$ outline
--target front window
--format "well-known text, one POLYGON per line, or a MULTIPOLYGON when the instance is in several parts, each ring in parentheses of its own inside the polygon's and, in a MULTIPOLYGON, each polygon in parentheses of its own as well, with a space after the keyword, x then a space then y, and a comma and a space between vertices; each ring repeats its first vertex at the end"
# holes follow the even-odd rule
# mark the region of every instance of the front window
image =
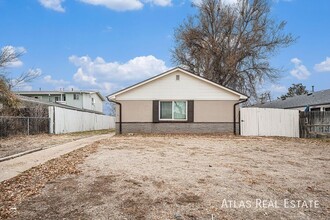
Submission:
POLYGON ((159 116, 160 120, 187 120, 187 102, 185 101, 160 101, 160 112, 159 116))

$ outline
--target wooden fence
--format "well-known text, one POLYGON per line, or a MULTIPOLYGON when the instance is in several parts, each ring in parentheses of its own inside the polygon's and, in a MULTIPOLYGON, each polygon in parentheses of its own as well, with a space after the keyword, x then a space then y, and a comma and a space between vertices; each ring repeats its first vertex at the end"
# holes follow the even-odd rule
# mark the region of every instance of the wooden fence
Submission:
POLYGON ((312 112, 300 112, 300 137, 305 138, 313 138, 326 137, 330 137, 330 112, 324 111, 326 112, 320 112, 314 111, 312 112))
POLYGON ((240 111, 240 115, 241 135, 246 136, 276 136, 295 137, 299 137, 299 110, 280 109, 262 108, 242 108, 240 111))

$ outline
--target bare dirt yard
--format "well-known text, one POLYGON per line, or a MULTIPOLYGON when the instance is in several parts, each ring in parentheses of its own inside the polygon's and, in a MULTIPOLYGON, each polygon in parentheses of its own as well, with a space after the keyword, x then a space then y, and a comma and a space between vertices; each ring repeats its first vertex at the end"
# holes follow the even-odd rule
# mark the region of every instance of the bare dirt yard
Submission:
POLYGON ((0 158, 1 158, 26 151, 41 148, 46 148, 62 144, 84 138, 92 136, 98 134, 109 133, 109 130, 101 130, 99 131, 93 131, 81 132, 66 134, 57 135, 47 134, 29 135, 13 136, 6 138, 0 138, 0 158))
POLYGON ((23 200, 11 209, 15 210, 15 219, 177 219, 330 219, 330 141, 281 138, 255 138, 227 136, 195 136, 191 135, 139 136, 118 136, 98 142, 98 146, 77 168, 81 172, 62 175, 49 181, 38 193, 23 200))

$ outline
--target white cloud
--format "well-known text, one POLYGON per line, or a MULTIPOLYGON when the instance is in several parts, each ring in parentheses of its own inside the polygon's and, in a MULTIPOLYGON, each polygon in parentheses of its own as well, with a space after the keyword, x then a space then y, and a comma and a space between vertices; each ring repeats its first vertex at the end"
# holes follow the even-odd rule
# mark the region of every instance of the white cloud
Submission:
POLYGON ((287 88, 284 86, 276 84, 272 84, 270 88, 271 91, 277 93, 282 93, 287 92, 287 88))
POLYGON ((321 62, 321 63, 315 65, 314 68, 317 72, 330 72, 330 57, 326 57, 326 60, 321 62))
POLYGON ((26 83, 21 83, 21 84, 13 88, 13 90, 18 91, 32 91, 33 89, 34 88, 30 85, 26 83))
MULTIPOLYGON (((11 84, 15 90, 29 91, 32 90, 32 86, 30 85, 29 84, 29 80, 23 79, 20 77, 12 79, 11 80, 10 84, 11 84)), ((42 72, 43 71, 39 68, 35 68, 37 69, 30 69, 26 72, 30 77, 28 78, 36 78, 40 76, 41 76, 42 72)))
POLYGON ((138 10, 143 8, 145 2, 146 3, 164 7, 173 5, 172 4, 172 0, 80 0, 81 2, 97 6, 103 6, 113 10, 119 11, 138 10))
POLYGON ((113 62, 106 62, 102 57, 97 57, 93 60, 88 56, 84 56, 80 57, 76 56, 70 56, 68 60, 78 68, 76 72, 73 77, 74 81, 79 84, 85 87, 89 86, 98 89, 100 89, 108 93, 109 92, 119 88, 122 83, 129 82, 136 82, 148 78, 165 71, 170 68, 168 68, 163 60, 158 59, 151 55, 147 56, 142 56, 132 59, 125 63, 113 62))
POLYGON ((172 1, 170 0, 144 0, 145 2, 160 6, 164 7, 166 6, 170 6, 172 5, 172 1))
POLYGON ((82 2, 93 5, 98 6, 104 6, 110 9, 120 11, 133 10, 137 10, 143 8, 143 4, 141 1, 137 0, 79 0, 82 2))
POLYGON ((302 63, 302 61, 297 58, 293 58, 292 60, 291 58, 291 62, 295 65, 295 68, 290 71, 290 74, 298 79, 307 79, 310 75, 310 73, 306 67, 302 63))
POLYGON ((38 77, 42 75, 42 70, 39 68, 35 68, 37 69, 29 69, 28 71, 30 76, 38 77))
MULTIPOLYGON (((92 5, 97 6, 103 6, 108 8, 112 10, 120 11, 137 10, 142 9, 145 3, 149 3, 150 4, 164 7, 167 6, 171 6, 172 4, 172 0, 78 0, 81 2, 92 5)), ((65 12, 65 10, 62 4, 65 0, 39 0, 40 4, 46 8, 59 12, 65 12)))
POLYGON ((62 5, 62 2, 66 1, 64 0, 39 0, 40 4, 46 8, 59 12, 65 12, 65 10, 62 5))
MULTIPOLYGON (((2 54, 4 51, 7 55, 14 56, 15 56, 19 54, 23 54, 27 52, 25 48, 23 47, 16 47, 9 45, 7 46, 3 46, 5 47, 1 48, 2 54)), ((14 59, 13 58, 12 62, 7 63, 6 66, 6 67, 10 67, 14 68, 15 67, 19 67, 23 65, 23 62, 18 58, 14 59)))
POLYGON ((70 84, 70 82, 68 81, 66 81, 62 79, 59 80, 53 79, 51 75, 45 75, 47 76, 43 77, 44 82, 51 84, 55 86, 61 86, 70 84))
POLYGON ((107 26, 104 31, 105 32, 111 32, 113 28, 111 26, 107 26))

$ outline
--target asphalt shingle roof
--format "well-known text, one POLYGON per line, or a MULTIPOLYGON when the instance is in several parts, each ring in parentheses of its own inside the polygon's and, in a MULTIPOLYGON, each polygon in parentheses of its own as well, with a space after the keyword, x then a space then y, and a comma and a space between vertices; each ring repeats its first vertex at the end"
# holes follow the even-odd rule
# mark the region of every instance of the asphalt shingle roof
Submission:
POLYGON ((319 105, 324 104, 330 104, 330 89, 326 89, 328 90, 323 90, 316 92, 315 92, 308 94, 292 97, 282 100, 280 99, 269 102, 263 104, 259 104, 255 105, 256 107, 269 108, 283 108, 281 109, 290 108, 303 107, 319 105))

